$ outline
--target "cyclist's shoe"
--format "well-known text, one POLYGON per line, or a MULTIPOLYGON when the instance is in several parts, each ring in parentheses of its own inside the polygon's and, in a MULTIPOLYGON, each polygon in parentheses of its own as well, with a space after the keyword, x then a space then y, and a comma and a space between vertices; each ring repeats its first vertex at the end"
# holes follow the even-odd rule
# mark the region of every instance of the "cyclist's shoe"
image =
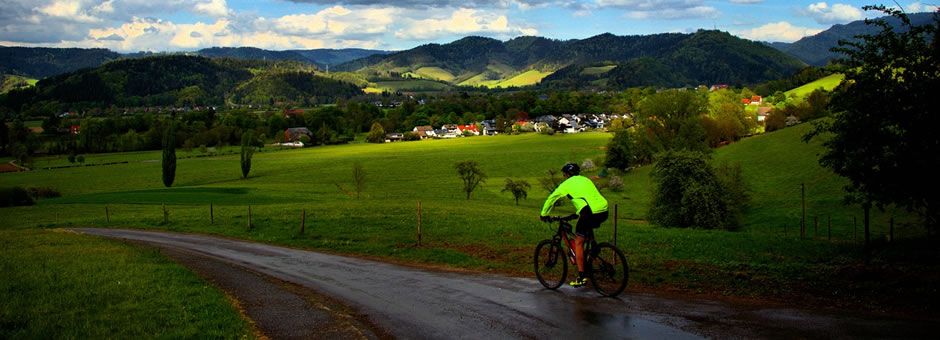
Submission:
POLYGON ((587 283, 588 279, 584 277, 580 277, 570 282, 569 283, 570 286, 577 288, 583 286, 587 283))

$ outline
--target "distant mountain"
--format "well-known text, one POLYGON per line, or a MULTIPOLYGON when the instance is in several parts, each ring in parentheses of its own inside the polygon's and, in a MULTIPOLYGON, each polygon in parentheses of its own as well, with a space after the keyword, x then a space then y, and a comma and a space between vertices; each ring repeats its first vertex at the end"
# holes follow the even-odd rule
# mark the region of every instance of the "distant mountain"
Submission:
POLYGON ((430 44, 387 55, 375 55, 336 66, 336 70, 359 73, 374 80, 421 78, 442 81, 454 85, 476 85, 536 73, 544 76, 530 79, 530 85, 541 81, 542 87, 577 88, 585 86, 609 86, 615 88, 638 86, 658 86, 673 87, 714 83, 743 84, 758 83, 787 76, 803 68, 806 64, 777 50, 756 42, 741 39, 724 32, 701 30, 692 34, 671 33, 639 36, 619 36, 607 33, 581 40, 559 41, 536 37, 523 37, 504 42, 490 38, 468 37, 444 45, 430 44))
POLYGON ((300 50, 293 50, 287 51, 299 54, 312 61, 323 69, 328 65, 331 67, 350 61, 374 55, 384 55, 390 53, 389 51, 375 50, 351 48, 345 49, 322 49, 300 50))
MULTIPOLYGON (((838 47, 838 40, 857 41, 855 36, 869 34, 873 35, 878 33, 880 29, 876 26, 865 24, 864 20, 858 20, 845 25, 837 24, 824 31, 812 36, 805 37, 791 44, 781 43, 768 44, 813 66, 823 67, 833 60, 841 57, 841 54, 829 51, 834 47, 838 47)), ((915 13, 908 16, 914 26, 919 26, 931 23, 933 19, 934 13, 915 13)), ((894 17, 887 16, 881 18, 897 29, 903 29, 900 20, 894 17)))
POLYGON ((0 45, 0 74, 8 74, 31 78, 39 79, 85 68, 97 67, 108 61, 119 59, 122 55, 105 49, 55 48, 4 47, 0 45))
POLYGON ((275 51, 267 50, 251 47, 213 47, 199 50, 195 53, 199 55, 210 58, 221 57, 229 57, 239 59, 251 59, 275 61, 290 60, 313 64, 315 62, 299 53, 292 51, 275 51))
POLYGON ((294 102, 313 101, 317 103, 332 103, 339 97, 349 97, 363 93, 357 86, 316 75, 311 65, 291 60, 278 61, 246 60, 231 58, 211 58, 175 54, 113 61, 95 68, 89 68, 42 79, 33 87, 10 92, 0 98, 0 104, 14 111, 41 103, 47 103, 73 109, 77 109, 115 105, 122 107, 173 105, 181 106, 218 105, 228 102, 241 104, 258 103, 268 104, 271 100, 294 102))

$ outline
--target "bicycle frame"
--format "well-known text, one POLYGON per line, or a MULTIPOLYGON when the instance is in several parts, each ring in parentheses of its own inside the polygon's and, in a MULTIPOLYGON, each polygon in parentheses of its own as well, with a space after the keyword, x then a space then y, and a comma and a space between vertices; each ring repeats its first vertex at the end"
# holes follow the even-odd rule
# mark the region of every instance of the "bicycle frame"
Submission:
MULTIPOLYGON (((559 245, 563 248, 567 247, 567 251, 565 252, 571 264, 577 265, 576 258, 574 251, 574 246, 572 238, 569 238, 569 234, 573 235, 573 226, 567 221, 579 217, 576 215, 572 215, 565 217, 553 217, 551 221, 558 221, 559 225, 555 235, 552 238, 554 244, 559 245)), ((596 242, 593 236, 585 239, 584 248, 585 259, 596 242)))

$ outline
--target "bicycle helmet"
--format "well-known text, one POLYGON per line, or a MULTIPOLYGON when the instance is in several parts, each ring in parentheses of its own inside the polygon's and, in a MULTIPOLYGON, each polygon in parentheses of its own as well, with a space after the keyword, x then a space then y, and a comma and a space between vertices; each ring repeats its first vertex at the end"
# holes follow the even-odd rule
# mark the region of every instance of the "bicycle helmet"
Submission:
POLYGON ((567 174, 571 176, 575 176, 580 174, 580 168, 577 164, 573 163, 567 163, 562 167, 561 172, 567 174))

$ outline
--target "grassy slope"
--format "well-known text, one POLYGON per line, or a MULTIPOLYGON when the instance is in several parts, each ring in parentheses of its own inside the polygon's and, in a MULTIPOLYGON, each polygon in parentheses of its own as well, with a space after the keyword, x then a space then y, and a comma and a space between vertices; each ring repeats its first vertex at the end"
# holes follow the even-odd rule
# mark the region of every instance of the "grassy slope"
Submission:
MULTIPOLYGON (((7 228, 52 227, 58 217, 58 225, 106 225, 104 211, 108 207, 112 226, 174 230, 219 234, 287 245, 529 275, 532 246, 552 232, 535 218, 546 193, 537 183, 544 171, 567 162, 601 157, 610 136, 599 132, 560 136, 535 135, 482 137, 386 144, 355 144, 256 154, 249 179, 240 179, 238 155, 180 160, 174 188, 161 187, 159 162, 2 174, 0 186, 32 184, 58 187, 66 196, 33 206, 0 209, 7 228), (465 159, 477 160, 490 179, 466 201, 452 164, 465 159), (500 192, 504 178, 524 179, 533 185, 528 198, 516 206, 510 194, 500 192), (351 194, 351 164, 361 161, 368 173, 367 187, 360 201, 351 194), (423 248, 414 248, 417 201, 422 201, 423 248), (301 210, 307 213, 306 234, 298 235, 301 210), (247 229, 247 206, 251 204, 254 229, 247 229), (166 202, 170 221, 164 222, 161 204, 166 202), (210 224, 209 203, 214 205, 214 224, 210 224)), ((714 152, 716 161, 740 161, 755 190, 754 204, 746 211, 744 232, 732 232, 670 229, 647 225, 644 220, 650 194, 649 165, 626 174, 624 191, 604 193, 619 210, 618 242, 631 259, 633 282, 652 286, 733 294, 787 295, 797 292, 820 293, 833 278, 827 274, 859 258, 858 248, 850 242, 829 242, 795 238, 799 205, 799 182, 807 183, 807 215, 833 215, 834 236, 844 240, 852 235, 845 219, 859 209, 840 205, 842 181, 815 165, 818 145, 798 142, 808 124, 740 141, 714 152), (813 279, 824 283, 804 289, 800 285, 813 279), (790 225, 789 236, 785 236, 782 224, 790 225)), ((876 214, 875 235, 885 234, 887 214, 876 214)), ((611 239, 611 222, 597 233, 601 240, 611 239)), ((571 213, 571 207, 561 206, 558 214, 571 213)), ((852 287, 870 291, 863 281, 852 287)))
POLYGON ((822 78, 804 85, 785 92, 785 95, 789 97, 790 94, 795 94, 799 97, 804 97, 816 89, 822 88, 828 91, 832 91, 835 87, 839 85, 844 78, 844 74, 837 73, 822 78))
POLYGON ((551 73, 546 73, 535 70, 532 70, 525 72, 508 79, 494 80, 481 82, 480 85, 486 86, 491 88, 516 86, 518 87, 536 84, 551 73))
POLYGON ((0 287, 0 339, 54 338, 252 338, 250 327, 222 293, 183 267, 165 258, 158 251, 131 246, 123 243, 59 230, 0 230, 0 269, 4 274, 0 287))

